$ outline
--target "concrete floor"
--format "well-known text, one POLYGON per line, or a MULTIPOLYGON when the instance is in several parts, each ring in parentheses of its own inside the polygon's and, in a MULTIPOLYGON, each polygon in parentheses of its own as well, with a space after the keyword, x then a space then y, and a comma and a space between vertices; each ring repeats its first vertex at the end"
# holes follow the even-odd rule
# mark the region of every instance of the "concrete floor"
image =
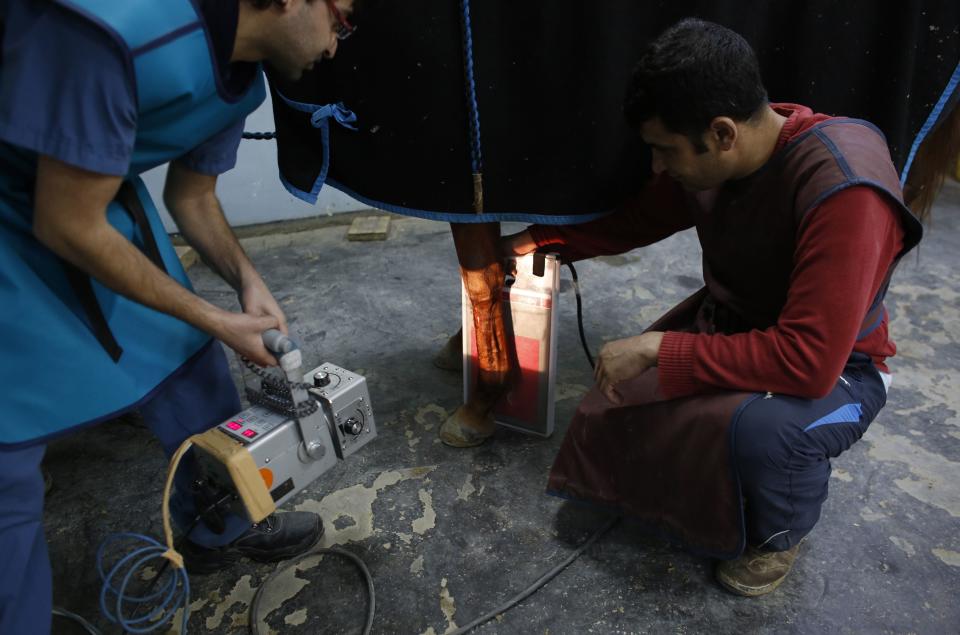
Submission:
MULTIPOLYGON (((557 432, 547 441, 501 430, 493 442, 474 450, 451 450, 437 442, 437 426, 461 401, 461 377, 432 367, 430 358, 459 323, 459 285, 449 229, 440 223, 395 217, 386 242, 348 242, 342 218, 308 231, 251 238, 245 244, 289 316, 310 367, 327 360, 367 376, 379 429, 379 439, 303 491, 289 507, 320 512, 326 524, 325 545, 339 544, 363 558, 374 576, 377 594, 376 633, 435 635, 464 624, 506 600, 569 554, 605 520, 542 493, 549 468, 577 402, 592 378, 577 339, 573 295, 565 281, 560 308, 557 432)), ((794 572, 777 592, 757 600, 732 597, 713 583, 712 564, 647 537, 635 524, 621 523, 543 590, 478 631, 485 633, 960 633, 960 273, 960 185, 948 185, 922 248, 901 265, 888 304, 900 353, 891 365, 896 377, 887 405, 860 443, 836 461, 823 519, 803 548, 794 572)), ((47 530, 54 570, 55 603, 85 615, 111 633, 98 609, 99 584, 94 566, 96 547, 111 532, 133 531, 160 535, 160 498, 165 462, 152 436, 132 419, 107 424, 51 445, 46 463, 56 483, 47 503, 47 530)), ((603 340, 634 334, 701 284, 696 236, 687 232, 646 250, 580 264, 587 334, 595 351, 603 340)), ((366 604, 364 587, 351 565, 329 556, 283 576, 264 601, 270 633, 359 633, 366 604)), ((246 563, 193 581, 190 632, 240 633, 246 630, 248 603, 273 566, 246 563)), ((190 269, 199 294, 222 306, 236 305, 231 291, 201 264, 190 269)), ((81 632, 66 622, 55 620, 55 633, 81 632)))

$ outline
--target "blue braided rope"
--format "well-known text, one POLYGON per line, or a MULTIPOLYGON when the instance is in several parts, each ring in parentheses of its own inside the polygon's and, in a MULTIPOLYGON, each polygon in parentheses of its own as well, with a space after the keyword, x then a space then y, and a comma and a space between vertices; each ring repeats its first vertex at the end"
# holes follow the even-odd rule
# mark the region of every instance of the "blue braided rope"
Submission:
POLYGON ((461 0, 464 55, 467 99, 468 103, 471 144, 472 172, 477 175, 482 172, 482 157, 479 112, 474 70, 473 45, 470 6, 469 0, 461 0))

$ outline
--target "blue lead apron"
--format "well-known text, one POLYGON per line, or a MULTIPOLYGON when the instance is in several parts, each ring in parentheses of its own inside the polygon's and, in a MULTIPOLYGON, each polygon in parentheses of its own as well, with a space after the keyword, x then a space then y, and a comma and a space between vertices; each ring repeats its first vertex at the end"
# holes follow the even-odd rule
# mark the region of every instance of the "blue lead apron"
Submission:
MULTIPOLYGON (((0 143, 0 333, 3 354, 0 369, 0 447, 37 443, 79 426, 95 423, 136 407, 211 340, 208 335, 179 320, 120 296, 68 265, 37 241, 32 233, 36 153, 0 143)), ((190 0, 125 0, 57 0, 59 4, 103 28, 126 51, 138 98, 138 127, 129 174, 116 200, 107 207, 107 218, 111 225, 188 290, 192 288, 139 174, 181 156, 256 109, 266 96, 260 72, 244 93, 231 97, 224 91, 203 20, 190 0)))

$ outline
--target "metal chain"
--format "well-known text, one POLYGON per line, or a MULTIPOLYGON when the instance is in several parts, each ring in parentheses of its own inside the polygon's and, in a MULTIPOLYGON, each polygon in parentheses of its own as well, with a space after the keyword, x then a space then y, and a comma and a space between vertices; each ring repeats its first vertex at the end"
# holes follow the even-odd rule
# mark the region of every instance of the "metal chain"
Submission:
POLYGON ((299 388, 306 391, 312 386, 303 382, 292 382, 284 378, 273 375, 258 366, 245 357, 240 356, 242 363, 252 372, 261 378, 263 390, 257 391, 247 389, 247 396, 250 401, 266 407, 287 416, 299 419, 309 416, 318 410, 320 404, 314 399, 310 398, 294 407, 292 393, 293 388, 299 388))
POLYGON ((317 401, 313 399, 309 399, 294 408, 291 399, 270 395, 266 393, 247 389, 247 396, 250 402, 266 407, 271 410, 292 418, 302 419, 314 413, 318 410, 319 406, 317 401))
POLYGON ((293 382, 286 379, 269 373, 264 369, 258 366, 245 357, 241 356, 240 359, 252 372, 260 377, 267 383, 278 388, 285 389, 299 388, 307 390, 313 387, 309 384, 304 382, 293 382))
POLYGON ((246 131, 242 133, 242 139, 255 140, 272 140, 277 138, 277 134, 276 131, 264 132, 246 132, 246 131))

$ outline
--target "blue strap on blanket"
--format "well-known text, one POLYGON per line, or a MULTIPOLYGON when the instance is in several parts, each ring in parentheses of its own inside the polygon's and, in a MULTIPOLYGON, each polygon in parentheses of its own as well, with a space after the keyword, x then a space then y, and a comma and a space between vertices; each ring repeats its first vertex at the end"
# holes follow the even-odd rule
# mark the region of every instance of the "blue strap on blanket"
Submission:
POLYGON ((284 181, 284 184, 293 195, 312 204, 315 203, 320 190, 326 181, 330 162, 330 120, 347 129, 356 131, 357 114, 345 107, 342 102, 321 105, 299 102, 288 98, 277 90, 277 95, 290 107, 296 110, 310 114, 311 125, 321 131, 322 151, 322 168, 309 193, 303 192, 284 181))

